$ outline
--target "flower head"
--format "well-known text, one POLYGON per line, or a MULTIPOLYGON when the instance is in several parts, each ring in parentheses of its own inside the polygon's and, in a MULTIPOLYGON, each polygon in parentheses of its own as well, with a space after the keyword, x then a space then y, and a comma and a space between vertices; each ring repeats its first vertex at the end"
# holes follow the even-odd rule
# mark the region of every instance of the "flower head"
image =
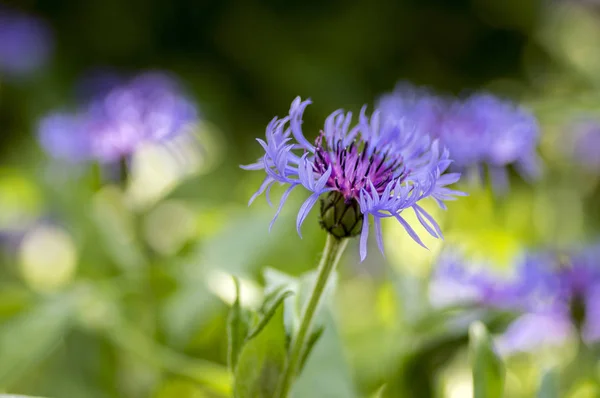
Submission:
POLYGON ((523 108, 487 93, 476 93, 462 100, 437 97, 428 91, 405 84, 397 87, 393 93, 383 96, 379 101, 386 118, 401 119, 416 126, 424 132, 439 140, 447 147, 454 162, 453 168, 460 171, 481 171, 484 166, 488 168, 495 187, 502 191, 507 187, 507 178, 506 167, 510 165, 515 166, 525 178, 531 179, 537 177, 539 173, 538 159, 535 151, 539 140, 539 129, 536 119, 523 108))
POLYGON ((0 8, 0 73, 11 76, 20 76, 27 75, 37 70, 45 64, 50 55, 52 44, 52 40, 50 31, 46 25, 39 19, 11 10, 4 8, 0 8))
POLYGON ((594 245, 559 256, 556 252, 545 252, 528 254, 518 261, 514 277, 510 279, 502 279, 485 270, 473 271, 464 258, 443 256, 440 260, 438 271, 432 281, 431 290, 434 299, 440 297, 440 289, 445 287, 448 294, 445 298, 446 304, 462 300, 490 308, 514 311, 519 316, 498 339, 498 345, 501 352, 508 354, 519 351, 528 351, 547 344, 560 344, 579 332, 586 343, 600 340, 600 262, 600 245, 594 245), (464 292, 472 292, 465 299, 464 292))
POLYGON ((277 182, 289 185, 282 197, 279 207, 271 224, 275 221, 291 191, 300 185, 312 193, 301 207, 297 217, 297 233, 309 212, 323 194, 327 194, 322 203, 321 225, 339 239, 361 234, 360 245, 361 260, 366 257, 369 228, 369 215, 373 216, 378 245, 383 252, 381 228, 381 218, 395 217, 417 243, 424 245, 417 234, 401 215, 403 210, 412 208, 423 227, 434 237, 441 237, 441 231, 434 219, 418 204, 420 200, 431 196, 444 208, 443 201, 453 199, 454 195, 463 194, 445 187, 459 180, 459 173, 443 174, 451 163, 448 153, 426 135, 422 135, 413 127, 396 120, 381 120, 377 110, 369 119, 363 107, 357 124, 351 128, 352 114, 341 110, 334 111, 326 120, 323 128, 313 144, 307 140, 302 130, 302 118, 304 110, 310 102, 296 98, 291 105, 289 115, 281 119, 275 118, 267 125, 266 140, 258 139, 266 154, 257 162, 243 168, 250 170, 264 170, 267 175, 263 183, 250 202, 264 192, 268 196, 272 185, 277 182))
POLYGON ((470 261, 456 251, 452 250, 445 250, 437 261, 435 272, 432 277, 429 292, 430 299, 435 306, 445 306, 457 304, 471 304, 482 305, 493 308, 507 308, 514 303, 515 289, 512 285, 512 279, 494 272, 488 264, 479 264, 474 261, 470 261))
POLYGON ((146 142, 161 142, 169 139, 182 132, 187 125, 196 121, 198 117, 197 112, 193 104, 181 91, 176 81, 169 76, 159 73, 146 73, 102 92, 88 102, 80 109, 73 113, 55 112, 42 119, 39 125, 39 136, 42 145, 52 156, 70 161, 95 160, 105 163, 112 163, 128 157, 146 142))

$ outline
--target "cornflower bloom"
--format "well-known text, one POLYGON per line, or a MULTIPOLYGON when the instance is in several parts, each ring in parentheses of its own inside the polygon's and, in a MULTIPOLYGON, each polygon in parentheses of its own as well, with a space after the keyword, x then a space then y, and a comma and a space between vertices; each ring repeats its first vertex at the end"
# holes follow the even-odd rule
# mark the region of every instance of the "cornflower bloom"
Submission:
POLYGON ((194 105, 182 92, 177 82, 171 77, 165 74, 155 72, 141 74, 128 81, 102 91, 100 95, 96 96, 75 112, 54 112, 42 119, 39 125, 39 138, 44 149, 54 157, 72 162, 95 160, 101 163, 113 163, 128 159, 143 144, 149 142, 165 142, 183 132, 187 126, 197 121, 198 114, 194 105))
POLYGON ((530 254, 518 261, 515 277, 504 280, 490 278, 491 274, 483 270, 470 273, 466 272, 467 262, 459 257, 449 262, 447 258, 442 257, 439 264, 442 268, 436 273, 431 285, 431 291, 434 297, 441 294, 435 290, 445 286, 452 286, 454 296, 446 297, 447 302, 455 302, 462 297, 460 292, 471 291, 477 292, 461 302, 469 302, 493 309, 509 310, 519 315, 497 339, 499 350, 506 355, 521 351, 530 351, 544 345, 558 345, 579 334, 584 342, 588 343, 600 340, 600 263, 600 245, 593 245, 559 257, 556 253, 549 252, 530 254))
POLYGON ((508 307, 513 304, 514 288, 512 284, 512 275, 502 275, 491 270, 491 265, 468 260, 456 250, 445 250, 438 258, 429 288, 430 301, 437 307, 459 304, 475 304, 500 309, 508 307))
POLYGON ((380 219, 394 217, 417 243, 424 246, 423 242, 401 214, 405 210, 411 208, 426 231, 434 237, 443 237, 438 224, 418 203, 429 196, 436 200, 439 206, 446 209, 443 202, 464 194, 446 187, 459 179, 460 173, 443 174, 451 163, 447 150, 441 148, 438 142, 401 121, 380 118, 379 111, 375 111, 370 118, 365 114, 366 107, 362 108, 358 123, 351 128, 352 113, 338 110, 327 117, 324 125, 313 144, 305 136, 302 130, 302 119, 305 108, 310 104, 309 100, 303 101, 298 97, 292 102, 288 117, 273 119, 266 128, 266 140, 257 139, 266 153, 256 163, 242 167, 248 170, 264 170, 267 175, 259 189, 250 200, 251 204, 257 196, 266 193, 269 202, 269 191, 275 182, 288 185, 270 226, 272 226, 293 189, 300 186, 312 193, 302 205, 297 216, 297 229, 299 234, 303 222, 314 205, 321 198, 321 226, 337 239, 360 235, 360 255, 362 261, 366 257, 369 228, 369 216, 372 216, 379 250, 384 251, 380 219))
POLYGON ((48 27, 40 20, 34 17, 12 10, 0 7, 0 73, 10 77, 19 77, 28 75, 40 69, 47 61, 50 55, 52 47, 52 36, 48 27))
POLYGON ((463 172, 469 171, 481 175, 486 167, 489 171, 493 185, 501 192, 507 189, 508 183, 507 166, 514 166, 525 179, 536 179, 540 172, 536 149, 539 139, 539 127, 535 118, 526 109, 487 93, 476 93, 462 100, 439 97, 424 89, 402 84, 397 87, 393 93, 382 96, 379 101, 386 118, 401 119, 416 126, 440 141, 447 147, 454 162, 453 169, 463 172))

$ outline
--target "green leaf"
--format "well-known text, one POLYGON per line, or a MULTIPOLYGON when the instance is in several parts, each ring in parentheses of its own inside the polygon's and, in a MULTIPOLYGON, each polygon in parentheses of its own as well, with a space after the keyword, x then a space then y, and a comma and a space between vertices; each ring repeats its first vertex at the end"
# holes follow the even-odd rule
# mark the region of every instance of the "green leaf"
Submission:
POLYGON ((537 398, 559 398, 559 386, 557 373, 553 370, 548 370, 544 372, 537 395, 537 398))
POLYGON ((41 397, 36 396, 22 395, 8 395, 0 394, 0 398, 43 398, 41 397))
POLYGON ((251 330, 247 338, 249 340, 255 337, 268 323, 285 299, 295 293, 290 290, 286 290, 284 286, 282 286, 270 293, 265 299, 259 311, 259 318, 257 323, 251 330))
POLYGON ((283 317, 283 307, 282 302, 286 295, 280 295, 281 299, 277 300, 269 321, 257 332, 256 336, 245 344, 240 354, 235 372, 234 393, 234 398, 272 398, 276 390, 280 376, 285 366, 287 350, 286 345, 286 335, 283 317))
POLYGON ((0 390, 8 387, 31 368, 45 358, 60 342, 71 323, 74 307, 72 297, 68 296, 62 296, 54 300, 50 300, 34 309, 3 324, 0 330, 0 390))
POLYGON ((352 372, 348 364, 341 337, 337 329, 336 324, 330 310, 324 308, 321 315, 324 330, 322 335, 312 351, 292 388, 292 397, 296 398, 313 397, 342 398, 355 398, 361 396, 354 385, 352 372))
POLYGON ((505 371, 503 363, 497 355, 494 349, 491 338, 485 326, 480 321, 472 323, 469 329, 471 365, 472 366, 474 389, 474 398, 500 398, 503 396, 505 371))
POLYGON ((237 277, 233 277, 236 293, 236 298, 230 310, 229 315, 227 328, 228 336, 228 364, 231 371, 233 372, 236 366, 239 355, 248 334, 250 317, 249 313, 241 307, 240 300, 240 284, 237 277))
POLYGON ((309 356, 314 346, 319 339, 322 335, 324 331, 324 326, 317 326, 316 330, 312 331, 307 342, 306 349, 300 362, 299 367, 299 372, 301 372, 307 359, 309 356))
POLYGON ((143 267, 146 260, 136 233, 135 222, 134 216, 127 207, 123 193, 117 187, 111 186, 106 186, 96 194, 92 202, 92 217, 95 222, 103 244, 105 249, 119 267, 125 272, 131 272, 138 271, 143 267))
POLYGON ((371 398, 383 398, 386 387, 386 385, 384 384, 376 391, 369 397, 371 398))

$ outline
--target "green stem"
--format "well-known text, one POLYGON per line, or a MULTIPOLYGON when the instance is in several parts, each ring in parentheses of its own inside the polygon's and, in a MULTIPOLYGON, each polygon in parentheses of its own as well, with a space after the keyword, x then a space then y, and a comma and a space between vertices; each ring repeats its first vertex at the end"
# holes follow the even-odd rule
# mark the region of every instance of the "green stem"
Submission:
POLYGON ((296 376, 301 360, 305 355, 306 347, 310 334, 310 330, 323 293, 332 274, 347 244, 347 239, 340 239, 336 238, 332 235, 328 234, 324 251, 321 258, 318 268, 318 275, 314 287, 306 304, 303 310, 299 327, 297 333, 294 337, 291 345, 286 366, 281 379, 276 397, 281 398, 287 398, 289 394, 292 384, 296 376))

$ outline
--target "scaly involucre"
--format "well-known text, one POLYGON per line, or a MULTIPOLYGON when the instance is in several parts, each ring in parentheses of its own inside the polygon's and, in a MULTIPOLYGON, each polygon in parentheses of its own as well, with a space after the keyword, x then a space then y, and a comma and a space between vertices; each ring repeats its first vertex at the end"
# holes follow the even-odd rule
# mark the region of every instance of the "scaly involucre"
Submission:
POLYGON ((403 217, 402 212, 411 207, 419 221, 429 234, 437 238, 443 236, 435 219, 422 208, 418 202, 428 197, 432 198, 445 210, 445 201, 464 194, 446 187, 459 179, 460 173, 443 174, 451 163, 447 150, 441 148, 438 142, 401 121, 383 120, 377 110, 369 118, 365 113, 366 107, 362 108, 357 125, 351 126, 352 114, 338 109, 328 117, 314 144, 307 140, 302 130, 303 112, 311 100, 302 101, 299 97, 293 101, 288 117, 273 119, 266 128, 266 140, 256 139, 266 152, 256 163, 242 167, 248 170, 264 170, 268 176, 250 200, 251 204, 257 196, 265 193, 269 202, 269 191, 275 182, 289 185, 284 193, 272 222, 272 227, 291 191, 300 186, 308 190, 311 194, 302 205, 297 216, 297 228, 299 235, 302 223, 321 195, 330 192, 339 192, 347 203, 355 201, 359 204, 363 219, 360 241, 361 261, 366 257, 369 228, 369 214, 373 217, 378 246, 383 251, 381 218, 395 217, 415 241, 421 245, 425 246, 417 234, 403 217))

